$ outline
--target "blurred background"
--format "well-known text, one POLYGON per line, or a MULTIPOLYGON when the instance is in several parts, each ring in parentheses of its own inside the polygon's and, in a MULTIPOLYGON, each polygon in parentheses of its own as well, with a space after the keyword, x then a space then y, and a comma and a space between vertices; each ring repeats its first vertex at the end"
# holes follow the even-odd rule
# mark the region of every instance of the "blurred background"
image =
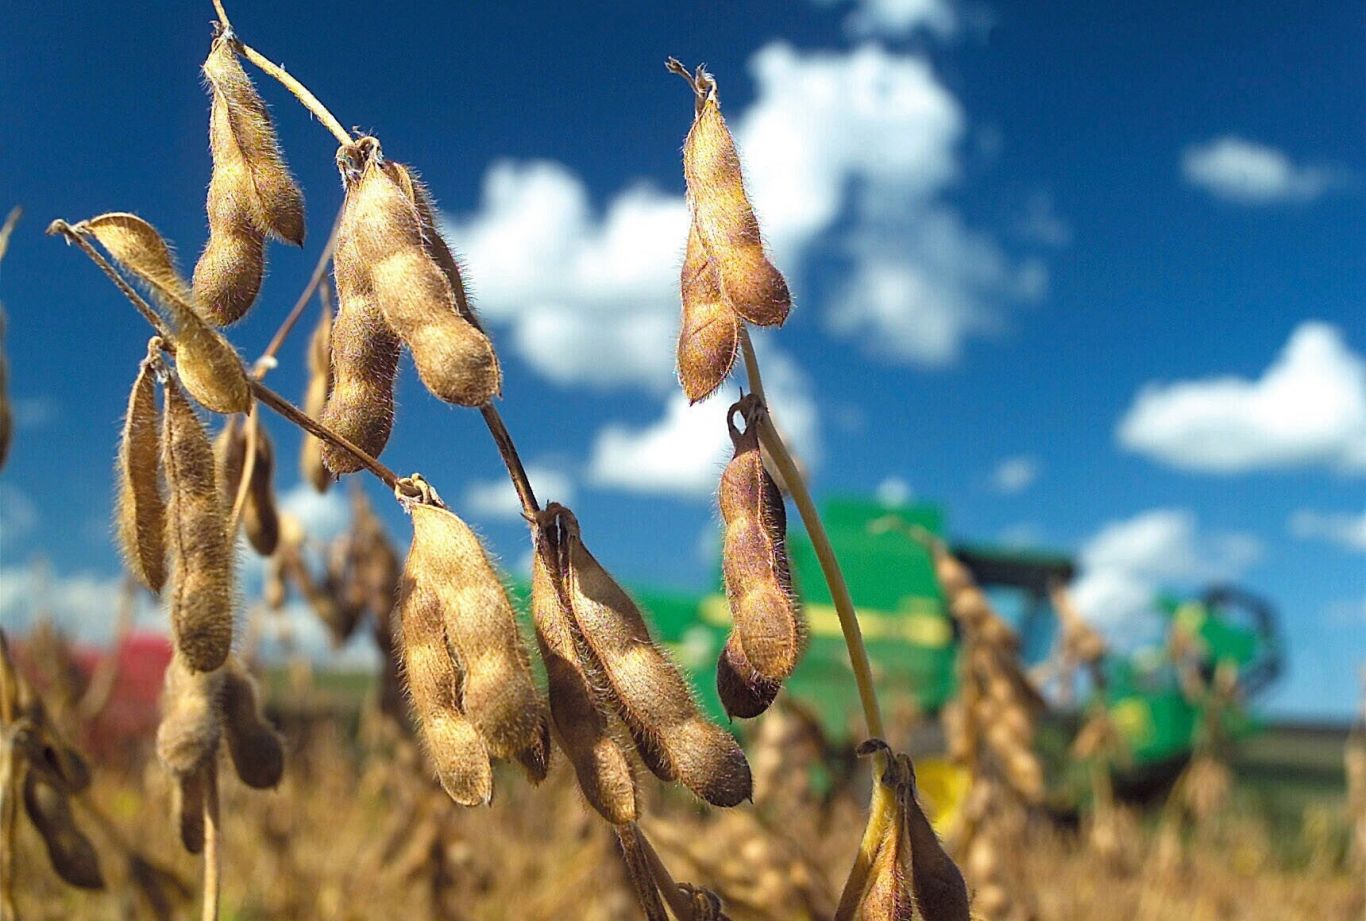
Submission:
MULTIPOLYGON (((1342 807, 1346 729, 1359 709, 1366 648, 1366 127, 1366 7, 1359 3, 960 3, 949 0, 793 0, 728 4, 265 4, 241 1, 230 9, 246 41, 299 76, 347 126, 371 132, 428 182, 506 371, 503 410, 540 498, 573 504, 598 557, 642 599, 712 711, 711 668, 726 631, 714 489, 730 450, 723 396, 689 408, 674 378, 679 269, 688 225, 679 152, 692 118, 692 93, 662 66, 667 54, 713 71, 767 242, 795 295, 788 326, 756 337, 775 415, 807 467, 869 630, 887 705, 908 727, 931 723, 959 692, 962 637, 911 524, 940 536, 988 590, 1050 706, 1054 760, 1062 765, 1089 699, 1103 699, 1127 742, 1120 787, 1165 792, 1211 737, 1251 790, 1291 790, 1259 801, 1297 831, 1307 802, 1342 807), (1068 605, 1105 640, 1105 655, 1084 668, 1062 656, 1068 605), (1237 679, 1210 715, 1221 674, 1237 679)), ((207 100, 198 71, 210 39, 210 4, 10 4, 0 14, 0 207, 24 206, 0 276, 16 434, 0 483, 0 623, 13 637, 54 626, 92 667, 118 631, 122 576, 110 532, 113 456, 127 389, 145 349, 145 326, 85 259, 41 233, 50 220, 131 209, 155 224, 191 263, 205 236, 207 100)), ((514 584, 526 582, 530 552, 518 504, 479 418, 431 399, 405 363, 395 432, 383 459, 401 474, 420 469, 487 540, 514 584)), ((302 251, 273 246, 260 305, 229 336, 248 359, 259 353, 310 274, 341 198, 330 139, 280 86, 251 71, 274 113, 284 152, 306 195, 310 236, 302 251)), ((353 715, 381 662, 369 630, 341 641, 300 596, 256 633, 261 663, 283 689, 287 662, 304 663, 336 712, 353 715)), ((793 565, 812 623, 811 652, 787 693, 831 744, 852 742, 856 699, 809 548, 793 517, 793 565)), ((280 503, 311 538, 311 564, 351 528, 354 497, 346 487, 318 495, 297 473, 298 434, 271 417, 280 503)), ((166 618, 149 598, 127 598, 126 650, 153 648, 166 618)), ((270 384, 297 402, 305 390, 305 330, 286 343, 270 384)), ((240 554, 244 621, 262 590, 266 565, 247 549, 240 554)), ((363 483, 400 554, 411 532, 398 506, 363 483)), ((1063 804, 1066 770, 1049 771, 1050 788, 1063 804)))

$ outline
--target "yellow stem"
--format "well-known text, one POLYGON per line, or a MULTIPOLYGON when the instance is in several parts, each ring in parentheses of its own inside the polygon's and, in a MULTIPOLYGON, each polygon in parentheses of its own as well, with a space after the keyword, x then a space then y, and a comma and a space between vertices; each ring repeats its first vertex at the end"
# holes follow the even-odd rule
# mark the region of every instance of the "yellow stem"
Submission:
MULTIPOLYGON (((791 493, 818 559, 838 616, 858 690, 869 738, 882 738, 884 734, 882 719, 876 696, 870 663, 851 596, 828 536, 801 471, 782 439, 773 421, 771 406, 767 415, 760 418, 759 436, 791 493)), ((759 366, 747 329, 742 326, 740 339, 751 391, 767 404, 759 366)), ((881 770, 881 758, 876 758, 874 770, 881 770)))
POLYGON ((638 825, 633 823, 637 838, 655 881, 669 909, 679 921, 692 921, 693 915, 691 902, 675 881, 643 830, 638 825))
POLYGON ((257 361, 253 373, 258 380, 263 379, 271 364, 269 360, 274 358, 293 329, 313 295, 318 289, 326 275, 326 270, 334 252, 341 220, 341 210, 339 209, 325 245, 307 285, 257 361))
POLYGON ((351 144, 353 138, 325 106, 301 83, 287 72, 283 67, 272 62, 250 46, 238 40, 237 45, 241 53, 258 68, 279 82, 295 96, 323 125, 343 145, 351 144))
POLYGON ((201 921, 217 921, 219 914, 221 867, 219 796, 216 763, 212 758, 204 768, 204 798, 203 897, 201 921))
POLYGON ((254 400, 245 420, 245 452, 239 481, 228 521, 228 532, 230 541, 235 543, 241 518, 250 490, 250 482, 255 470, 259 422, 258 403, 254 400))

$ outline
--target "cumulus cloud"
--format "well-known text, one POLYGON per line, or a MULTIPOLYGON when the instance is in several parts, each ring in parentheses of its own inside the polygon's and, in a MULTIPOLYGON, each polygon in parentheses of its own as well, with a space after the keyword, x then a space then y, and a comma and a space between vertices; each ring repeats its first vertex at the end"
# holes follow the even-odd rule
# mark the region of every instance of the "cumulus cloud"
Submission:
POLYGON ((875 491, 875 496, 878 502, 885 506, 897 506, 905 504, 913 498, 914 494, 907 480, 902 477, 893 475, 885 478, 877 487, 875 491))
POLYGON ((1303 508, 1295 512, 1290 518, 1289 527, 1291 534, 1298 538, 1328 541, 1352 552, 1366 553, 1366 511, 1359 513, 1327 513, 1303 508))
MULTIPOLYGON (((966 126, 961 107, 922 56, 890 52, 871 43, 847 52, 800 51, 776 41, 756 51, 750 62, 756 97, 748 108, 727 111, 745 164, 748 189, 776 262, 797 281, 813 254, 833 255, 844 270, 829 318, 830 328, 891 360, 932 365, 951 363, 967 338, 998 327, 1003 303, 1039 297, 1047 278, 1041 263, 1010 258, 992 237, 968 228, 941 196, 959 175, 958 150, 966 126)), ((447 219, 446 226, 464 256, 482 315, 508 331, 511 347, 539 373, 560 384, 602 388, 635 387, 663 394, 672 389, 679 272, 689 216, 682 195, 635 183, 596 208, 581 177, 559 163, 501 161, 490 166, 477 211, 447 219)))
POLYGON ((1263 549, 1255 538, 1238 532, 1202 533, 1192 511, 1178 509, 1155 509, 1104 526, 1084 544, 1079 555, 1080 575, 1072 588, 1073 598, 1083 614, 1120 642, 1142 638, 1153 625, 1154 598, 1163 590, 1195 589, 1205 583, 1237 578, 1262 556, 1263 549))
POLYGON ((1257 381, 1231 376, 1145 385, 1118 426, 1118 439, 1125 448, 1177 467, 1224 474, 1257 469, 1324 466, 1348 473, 1366 473, 1366 359, 1350 350, 1338 328, 1319 322, 1306 322, 1297 327, 1279 356, 1257 381))
POLYGON ((343 490, 336 485, 325 494, 318 493, 310 484, 300 481, 279 496, 278 502, 281 512, 296 519, 309 537, 319 541, 328 541, 345 531, 351 522, 351 509, 343 490))
POLYGON ((1042 468, 1040 461, 1033 456, 1021 455, 1002 459, 995 468, 991 477, 992 489, 1003 494, 1017 494, 1027 489, 1037 480, 1042 468))
MULTIPOLYGON (((854 0, 854 6, 844 23, 850 33, 857 36, 880 35, 896 38, 907 36, 919 30, 924 30, 942 37, 952 36, 957 32, 960 22, 954 4, 945 0, 854 0)), ((832 6, 846 2, 846 0, 814 0, 818 6, 832 6)))
MULTIPOLYGON (((506 477, 487 480, 480 480, 468 483, 460 510, 472 516, 505 520, 521 519, 522 509, 514 487, 506 477)), ((538 497, 542 502, 551 501, 572 504, 575 492, 572 477, 561 467, 533 462, 526 465, 526 473, 538 497)))
MULTIPOLYGON (((698 499, 712 495, 716 487, 718 475, 733 451, 725 420, 729 403, 724 393, 691 407, 681 393, 668 398, 661 418, 644 426, 610 423, 597 434, 588 464, 588 480, 598 487, 640 493, 669 494, 698 499)), ((766 396, 784 436, 807 464, 819 462, 821 451, 818 413, 807 377, 788 355, 756 341, 764 372, 766 396)))
POLYGON ((1272 147, 1230 135, 1188 147, 1182 155, 1182 174, 1188 183, 1222 199, 1244 205, 1263 205, 1288 202, 1309 202, 1344 184, 1350 178, 1342 168, 1309 164, 1297 164, 1285 153, 1272 147))
MULTIPOLYGON (((92 572, 58 573, 46 565, 37 565, 0 567, 0 621, 7 630, 22 635, 44 616, 79 642, 101 644, 112 639, 118 606, 124 580, 120 575, 106 575, 92 572)), ((158 608, 145 593, 139 591, 134 613, 134 625, 141 629, 165 630, 165 619, 158 608)))

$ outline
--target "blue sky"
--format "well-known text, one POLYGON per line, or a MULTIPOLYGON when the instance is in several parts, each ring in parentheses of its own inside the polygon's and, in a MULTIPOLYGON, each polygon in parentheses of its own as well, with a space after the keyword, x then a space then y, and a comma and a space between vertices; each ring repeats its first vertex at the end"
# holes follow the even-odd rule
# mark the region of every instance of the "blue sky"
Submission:
MULTIPOLYGON (((1084 571, 1076 592, 1093 617, 1113 629, 1155 589, 1232 577, 1277 602, 1292 651, 1291 672, 1270 700, 1278 712, 1345 715, 1366 650, 1366 125, 1363 4, 956 4, 943 0, 791 0, 740 4, 442 4, 402 17, 369 5, 233 3, 230 12, 247 41, 300 76, 345 123, 376 132, 391 157, 416 165, 435 192, 508 372, 503 411, 544 498, 571 498, 597 552, 626 581, 700 588, 711 580, 715 521, 710 494, 724 454, 723 399, 686 411, 674 391, 671 360, 685 222, 679 152, 692 113, 689 91, 661 65, 668 53, 714 70, 764 229, 798 305, 787 327, 760 340, 778 414, 812 460, 816 492, 907 494, 944 503, 957 537, 1033 543, 1078 554, 1084 571)), ((23 624, 37 597, 91 637, 107 629, 117 564, 107 525, 118 419, 147 334, 140 321, 84 258, 40 234, 49 219, 134 209, 178 244, 187 265, 203 242, 207 101, 196 72, 208 45, 209 4, 94 5, 11 3, 0 14, 0 201, 27 209, 0 276, 18 433, 0 484, 0 616, 23 624)), ((437 404, 407 369, 400 387, 400 419, 384 459, 401 471, 421 469, 515 569, 526 555, 525 536, 478 415, 437 404)), ((231 336, 246 356, 257 355, 306 278, 341 196, 330 138, 278 87, 262 79, 288 158, 306 193, 312 238, 303 252, 274 247, 261 302, 231 336)), ((297 490, 289 459, 280 486, 295 510, 320 526, 335 526, 340 509, 297 490)), ((303 336, 286 347, 270 383, 296 400, 303 388, 303 336)), ((280 456, 294 458, 296 438, 274 425, 280 456)), ((385 505, 398 539, 407 525, 385 505)))

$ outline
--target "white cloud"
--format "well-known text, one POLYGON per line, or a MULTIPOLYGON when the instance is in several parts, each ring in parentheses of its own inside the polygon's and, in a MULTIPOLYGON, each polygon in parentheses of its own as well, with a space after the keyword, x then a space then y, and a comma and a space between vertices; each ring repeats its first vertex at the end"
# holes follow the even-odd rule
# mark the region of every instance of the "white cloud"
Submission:
POLYGON ((1343 169, 1321 165, 1296 164, 1285 153, 1272 147, 1230 135, 1188 147, 1182 155, 1182 172, 1185 180, 1219 198, 1245 205, 1261 205, 1286 202, 1307 202, 1317 198, 1348 181, 1349 177, 1343 169))
MULTIPOLYGON (((521 519, 522 510, 516 491, 506 477, 470 482, 466 488, 461 506, 461 512, 478 517, 509 520, 521 519)), ((575 492, 572 478, 563 468, 535 462, 526 465, 527 476, 541 504, 551 501, 572 504, 575 492)))
MULTIPOLYGON (((775 261, 796 281, 811 256, 833 251, 827 236, 838 224, 850 242, 836 254, 848 265, 830 327, 892 360, 939 366, 953 361, 966 338, 998 327, 1001 303, 1038 297, 1047 279, 1041 264, 1011 260, 990 237, 969 229, 939 196, 959 175, 958 149, 966 124, 959 104, 922 56, 892 53, 871 43, 848 52, 801 52, 774 41, 750 58, 756 100, 746 109, 728 111, 745 167, 747 186, 775 261)), ((541 374, 560 384, 599 387, 642 387, 662 395, 674 387, 674 349, 678 320, 678 278, 688 219, 683 197, 637 183, 595 209, 583 179, 558 163, 499 161, 488 170, 478 211, 446 221, 452 239, 463 254, 479 309, 496 326, 508 327, 511 348, 541 374)), ((680 119, 686 119, 687 101, 680 96, 680 119)))
POLYGON ((38 508, 25 492, 9 483, 0 483, 0 549, 13 553, 17 543, 34 530, 39 518, 38 508))
POLYGON ((913 498, 913 492, 908 482, 900 476, 888 476, 876 488, 875 495, 878 502, 885 506, 897 506, 905 504, 913 498))
MULTIPOLYGON (((596 437, 588 464, 588 479, 598 487, 635 492, 703 498, 715 492, 720 472, 733 450, 726 423, 729 402, 724 394, 691 407, 679 392, 668 397, 662 418, 641 428, 617 423, 606 425, 596 437)), ((791 357, 771 347, 761 338, 755 342, 764 375, 765 391, 776 422, 785 440, 807 465, 820 462, 819 414, 807 378, 791 357)))
POLYGON ((1349 513, 1327 513, 1306 509, 1294 513, 1289 522, 1289 531, 1297 538, 1329 541, 1353 552, 1366 553, 1366 510, 1359 514, 1349 513))
POLYGON ((1123 447, 1177 467, 1222 473, 1260 469, 1324 466, 1350 473, 1366 473, 1366 359, 1350 350, 1338 329, 1320 322, 1304 322, 1294 331, 1282 352, 1257 381, 1229 376, 1199 380, 1145 385, 1118 426, 1118 438, 1123 447))
MULTIPOLYGON (((119 575, 109 576, 88 572, 57 574, 42 562, 29 566, 0 566, 0 624, 16 634, 23 634, 33 627, 40 617, 50 617, 53 623, 79 642, 101 644, 112 639, 124 578, 119 575)), ((166 631, 165 617, 147 593, 139 591, 134 612, 134 624, 139 628, 166 631)))
MULTIPOLYGON (((848 15, 845 25, 850 33, 857 36, 880 35, 896 38, 905 36, 922 29, 940 36, 952 36, 959 29, 959 20, 953 3, 948 0, 855 0, 855 8, 848 15)), ((844 2, 844 0, 814 0, 819 6, 831 6, 844 2)))
POLYGON ((13 423, 16 429, 33 429, 48 426, 57 420, 61 412, 60 402, 52 395, 39 395, 37 396, 16 396, 12 401, 13 423))
POLYGON ((1037 479, 1041 471, 1041 463, 1037 458, 1026 455, 1003 458, 997 465, 991 476, 992 489, 1004 494, 1017 494, 1029 488, 1037 479))
POLYGON ((316 541, 328 541, 339 535, 349 527, 351 519, 351 509, 343 489, 336 483, 326 494, 320 494, 308 483, 300 481, 279 496, 279 507, 281 512, 294 518, 310 538, 316 541))
POLYGON ((1195 515, 1188 510, 1155 509, 1106 525, 1085 543, 1080 553, 1080 575, 1072 587, 1073 598, 1084 615, 1118 640, 1139 638, 1152 626, 1155 597, 1163 590, 1194 589, 1207 582, 1237 578, 1262 556, 1262 547, 1255 538, 1238 532, 1201 533, 1195 515))

